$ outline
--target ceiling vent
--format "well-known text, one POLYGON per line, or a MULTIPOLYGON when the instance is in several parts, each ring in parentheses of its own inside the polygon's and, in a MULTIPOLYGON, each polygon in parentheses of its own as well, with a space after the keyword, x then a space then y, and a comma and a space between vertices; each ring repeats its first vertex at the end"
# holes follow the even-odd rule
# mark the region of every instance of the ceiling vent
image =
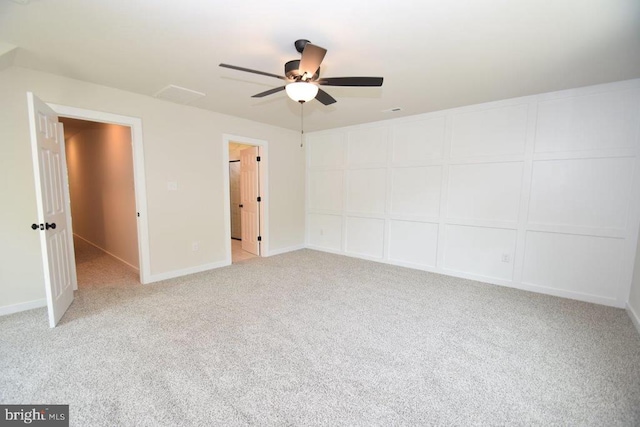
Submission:
POLYGON ((177 103, 184 104, 189 104, 194 101, 207 95, 200 92, 188 89, 173 85, 169 85, 154 94, 155 97, 177 103))

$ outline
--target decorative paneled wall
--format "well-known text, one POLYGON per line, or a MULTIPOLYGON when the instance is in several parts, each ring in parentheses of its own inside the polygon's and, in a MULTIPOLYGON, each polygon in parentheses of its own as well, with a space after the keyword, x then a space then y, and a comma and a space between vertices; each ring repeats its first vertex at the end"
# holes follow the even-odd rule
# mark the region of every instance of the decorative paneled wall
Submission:
POLYGON ((308 159, 307 186, 307 245, 311 248, 561 296, 622 307, 628 299, 640 219, 639 131, 640 127, 640 80, 628 81, 459 108, 417 116, 307 134, 308 159))

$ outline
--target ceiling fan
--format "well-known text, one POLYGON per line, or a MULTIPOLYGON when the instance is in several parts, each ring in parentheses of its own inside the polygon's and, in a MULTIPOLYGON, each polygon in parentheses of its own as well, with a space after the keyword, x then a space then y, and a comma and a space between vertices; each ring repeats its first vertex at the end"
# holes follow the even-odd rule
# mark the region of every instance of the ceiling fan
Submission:
POLYGON ((255 98, 261 98, 285 90, 288 96, 295 101, 302 103, 315 99, 325 105, 329 105, 338 102, 333 97, 323 90, 319 86, 381 87, 383 82, 383 77, 338 77, 320 78, 320 66, 328 50, 315 45, 304 39, 299 39, 294 44, 296 49, 301 55, 301 59, 288 61, 284 66, 284 76, 222 63, 218 66, 236 70, 273 77, 286 81, 286 85, 265 91, 251 96, 255 98))

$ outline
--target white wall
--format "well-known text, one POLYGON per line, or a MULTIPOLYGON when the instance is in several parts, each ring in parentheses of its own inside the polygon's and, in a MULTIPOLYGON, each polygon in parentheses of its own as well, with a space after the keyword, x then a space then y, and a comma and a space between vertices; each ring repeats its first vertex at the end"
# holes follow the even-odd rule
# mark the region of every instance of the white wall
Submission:
POLYGON ((0 224, 0 313, 31 307, 42 302, 45 295, 38 234, 29 228, 37 219, 27 110, 26 91, 32 91, 45 102, 142 118, 143 130, 151 273, 156 277, 206 268, 224 263, 226 258, 223 171, 223 134, 231 134, 269 141, 269 247, 273 251, 299 246, 304 243, 304 199, 305 153, 299 146, 299 133, 238 118, 171 103, 145 96, 17 67, 11 67, 0 72, 0 168, 1 178, 0 195, 5 207, 0 224), (177 181, 178 190, 169 192, 167 188, 167 181, 177 181), (199 241, 199 251, 192 251, 192 241, 199 241))
POLYGON ((129 127, 110 124, 105 126, 84 129, 65 140, 66 155, 74 233, 84 239, 135 268, 139 268, 136 207, 134 184, 134 172, 131 132, 129 127))
POLYGON ((623 307, 629 296, 640 214, 640 188, 638 167, 640 108, 640 80, 636 80, 471 106, 405 118, 307 134, 308 160, 307 243, 313 248, 576 299, 623 307))

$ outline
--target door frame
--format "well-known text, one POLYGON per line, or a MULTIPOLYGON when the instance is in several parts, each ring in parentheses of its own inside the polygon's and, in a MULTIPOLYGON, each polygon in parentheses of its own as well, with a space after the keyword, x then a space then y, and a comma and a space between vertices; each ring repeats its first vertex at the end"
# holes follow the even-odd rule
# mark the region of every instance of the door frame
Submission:
POLYGON ((269 210, 268 177, 268 141, 252 138, 228 134, 223 134, 222 155, 224 199, 225 246, 226 263, 232 264, 231 233, 230 199, 229 176, 229 143, 233 142, 242 144, 255 146, 259 147, 260 160, 259 173, 259 185, 261 197, 260 208, 260 234, 261 238, 260 253, 261 258, 269 256, 269 218, 268 214, 269 210))
MULTIPOLYGON (((127 126, 131 129, 134 180, 134 186, 136 209, 138 215, 137 224, 139 267, 139 279, 142 284, 148 284, 151 276, 149 246, 146 185, 144 162, 143 145, 142 120, 138 118, 56 104, 46 103, 60 116, 84 120, 127 126)), ((70 200, 64 201, 70 205, 70 200)))

